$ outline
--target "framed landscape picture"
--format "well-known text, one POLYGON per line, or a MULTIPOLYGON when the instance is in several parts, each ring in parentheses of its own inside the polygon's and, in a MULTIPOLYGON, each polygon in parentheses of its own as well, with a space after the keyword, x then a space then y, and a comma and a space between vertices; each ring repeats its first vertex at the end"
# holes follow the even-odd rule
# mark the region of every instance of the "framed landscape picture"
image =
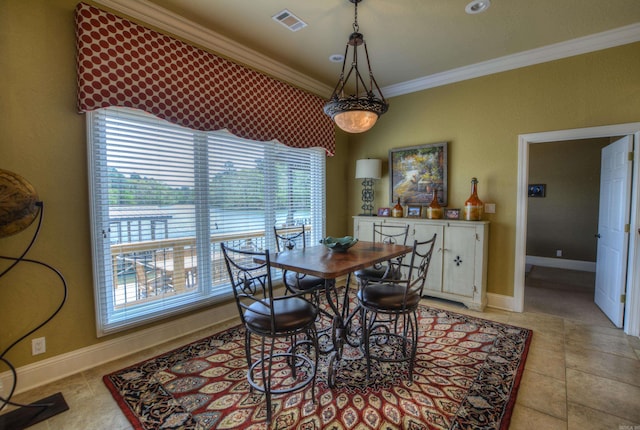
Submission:
POLYGON ((428 205, 433 200, 434 190, 438 189, 438 200, 441 206, 447 206, 447 142, 436 143, 402 148, 392 149, 389 152, 390 192, 391 202, 397 202, 398 197, 404 205, 428 205))
POLYGON ((421 218, 423 210, 422 206, 413 205, 409 205, 407 209, 407 217, 412 218, 421 218))

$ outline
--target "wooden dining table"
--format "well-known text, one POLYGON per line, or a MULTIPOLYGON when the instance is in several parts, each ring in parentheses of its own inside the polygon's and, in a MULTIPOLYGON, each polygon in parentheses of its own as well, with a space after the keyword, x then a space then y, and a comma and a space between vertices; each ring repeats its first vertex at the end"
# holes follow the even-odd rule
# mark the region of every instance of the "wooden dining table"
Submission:
MULTIPOLYGON (((325 280, 325 295, 333 313, 333 320, 331 332, 332 342, 332 348, 324 352, 333 354, 329 361, 328 382, 331 387, 335 381, 335 366, 341 358, 344 345, 347 341, 348 325, 353 315, 349 310, 349 286, 352 273, 365 268, 406 254, 412 251, 412 247, 402 245, 360 241, 346 251, 333 251, 323 245, 312 246, 301 249, 287 250, 269 254, 271 267, 287 270, 319 277, 325 280), (346 275, 347 279, 344 293, 341 297, 337 292, 336 280, 346 275)), ((260 257, 255 259, 260 262, 260 257)))
POLYGON ((287 250, 270 254, 271 266, 283 269, 311 275, 326 279, 335 279, 365 268, 411 252, 412 248, 408 246, 375 242, 360 241, 346 251, 333 251, 323 245, 311 246, 301 249, 287 250))

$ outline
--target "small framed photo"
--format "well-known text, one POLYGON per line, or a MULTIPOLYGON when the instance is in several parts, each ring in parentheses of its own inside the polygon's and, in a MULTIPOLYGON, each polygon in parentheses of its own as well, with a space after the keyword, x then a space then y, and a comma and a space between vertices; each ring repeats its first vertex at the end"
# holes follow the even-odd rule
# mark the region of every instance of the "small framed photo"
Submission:
POLYGON ((422 206, 414 205, 409 205, 407 208, 407 217, 412 218, 421 218, 422 216, 422 206))
POLYGON ((387 207, 385 208, 378 208, 378 210, 377 215, 380 217, 389 217, 391 214, 391 209, 387 207))
POLYGON ((459 220, 460 218, 460 209, 445 209, 444 212, 444 218, 446 219, 459 220))
POLYGON ((528 197, 545 197, 546 191, 546 184, 532 184, 528 185, 528 197))

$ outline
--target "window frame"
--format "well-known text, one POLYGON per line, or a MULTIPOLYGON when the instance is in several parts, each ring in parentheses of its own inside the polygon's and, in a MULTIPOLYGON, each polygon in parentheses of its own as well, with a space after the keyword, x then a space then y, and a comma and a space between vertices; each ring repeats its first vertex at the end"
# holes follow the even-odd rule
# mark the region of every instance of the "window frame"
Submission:
MULTIPOLYGON (((212 264, 198 265, 197 276, 201 284, 196 291, 168 296, 118 309, 113 294, 118 281, 114 268, 114 259, 112 252, 109 209, 113 206, 109 201, 109 166, 107 162, 107 126, 101 129, 101 116, 114 111, 125 118, 130 114, 134 118, 144 118, 150 122, 187 130, 135 109, 111 107, 87 112, 87 140, 91 231, 94 283, 94 295, 97 333, 99 337, 228 300, 233 297, 226 273, 222 274, 227 281, 223 284, 213 282, 212 264)), ((211 155, 222 142, 234 141, 240 144, 247 140, 236 137, 225 131, 207 132, 188 130, 193 133, 194 193, 198 190, 208 190, 194 200, 194 208, 196 229, 195 247, 199 261, 211 261, 212 231, 210 221, 212 207, 210 201, 211 177, 211 155)), ((299 154, 310 159, 309 190, 312 226, 308 243, 316 243, 325 235, 326 215, 326 152, 320 148, 291 148, 276 142, 257 142, 250 142, 263 148, 267 154, 299 154)), ((265 192, 264 202, 274 203, 261 209, 265 212, 264 237, 263 248, 276 250, 273 235, 273 225, 268 225, 267 219, 275 219, 276 199, 268 200, 265 192)), ((268 169, 273 163, 265 163, 264 177, 274 176, 275 169, 268 169)), ((275 278, 279 276, 279 271, 274 271, 275 278)))

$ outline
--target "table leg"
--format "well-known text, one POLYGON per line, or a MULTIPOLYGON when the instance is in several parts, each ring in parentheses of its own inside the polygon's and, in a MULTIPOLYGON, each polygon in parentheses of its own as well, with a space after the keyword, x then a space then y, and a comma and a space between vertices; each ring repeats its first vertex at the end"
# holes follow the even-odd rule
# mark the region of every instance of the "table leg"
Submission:
POLYGON ((333 353, 329 359, 328 366, 327 382, 330 387, 334 387, 335 383, 337 370, 339 363, 342 358, 342 354, 345 343, 351 344, 348 339, 348 327, 355 312, 350 314, 350 307, 349 290, 351 275, 350 273, 347 278, 347 282, 341 304, 335 281, 334 279, 325 279, 325 290, 327 301, 334 315, 332 324, 331 335, 332 347, 323 353, 333 353))

